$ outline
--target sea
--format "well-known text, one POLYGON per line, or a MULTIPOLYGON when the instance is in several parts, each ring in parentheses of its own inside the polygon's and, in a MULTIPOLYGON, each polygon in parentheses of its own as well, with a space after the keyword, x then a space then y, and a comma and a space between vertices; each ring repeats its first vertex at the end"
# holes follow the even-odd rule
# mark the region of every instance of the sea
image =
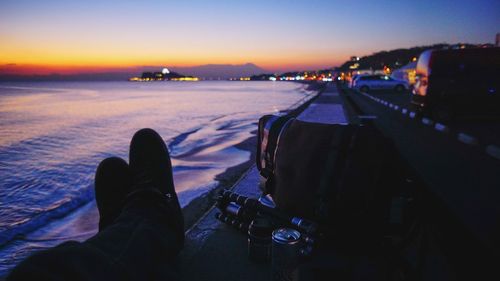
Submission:
POLYGON ((152 128, 160 134, 168 146, 172 159, 175 186, 182 206, 186 206, 191 200, 206 193, 218 184, 214 177, 230 167, 249 161, 250 153, 234 146, 250 137, 257 128, 257 121, 262 115, 282 112, 296 107, 314 96, 315 92, 307 90, 304 84, 288 82, 225 81, 177 82, 124 82, 0 82, 0 277, 5 276, 10 268, 33 252, 51 247, 68 240, 83 241, 96 233, 98 218, 94 197, 94 176, 97 165, 106 157, 117 156, 127 160, 130 140, 134 133, 141 128, 152 128))

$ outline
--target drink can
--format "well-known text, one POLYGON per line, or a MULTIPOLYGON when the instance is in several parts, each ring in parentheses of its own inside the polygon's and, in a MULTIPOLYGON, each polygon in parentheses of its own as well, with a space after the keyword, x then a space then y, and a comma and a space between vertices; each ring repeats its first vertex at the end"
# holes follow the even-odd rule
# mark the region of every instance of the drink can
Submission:
POLYGON ((289 228, 280 228, 273 231, 272 236, 271 262, 272 280, 275 281, 285 281, 294 280, 292 272, 293 272, 299 264, 301 244, 301 234, 297 230, 289 228))

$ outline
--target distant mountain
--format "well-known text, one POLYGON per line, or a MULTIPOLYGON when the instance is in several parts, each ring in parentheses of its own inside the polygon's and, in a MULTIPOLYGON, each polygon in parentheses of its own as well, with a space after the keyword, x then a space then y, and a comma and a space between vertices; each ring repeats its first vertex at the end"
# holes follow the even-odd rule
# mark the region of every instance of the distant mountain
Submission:
MULTIPOLYGON (((62 74, 57 73, 42 75, 27 75, 5 72, 0 68, 0 81, 109 81, 126 80, 131 77, 136 76, 140 76, 142 72, 155 72, 163 70, 163 66, 139 66, 128 69, 118 69, 114 71, 94 73, 62 74)), ((174 67, 168 68, 172 71, 185 75, 198 77, 204 79, 224 79, 240 77, 248 77, 266 72, 265 70, 251 63, 241 65, 219 64, 211 64, 189 67, 174 67)))
POLYGON ((191 75, 197 77, 205 79, 224 79, 240 77, 248 77, 253 75, 260 74, 267 71, 250 62, 246 64, 239 65, 223 64, 210 64, 198 66, 188 67, 172 67, 171 70, 180 73, 187 75, 191 75))

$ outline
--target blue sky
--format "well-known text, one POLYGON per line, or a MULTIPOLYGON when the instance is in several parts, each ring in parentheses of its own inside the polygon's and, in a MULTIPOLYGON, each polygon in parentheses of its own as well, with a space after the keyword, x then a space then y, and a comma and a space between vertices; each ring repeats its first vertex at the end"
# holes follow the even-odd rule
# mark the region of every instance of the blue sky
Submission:
POLYGON ((252 62, 270 69, 288 69, 302 67, 316 67, 337 65, 352 55, 365 55, 381 50, 437 43, 493 43, 496 32, 500 32, 500 1, 487 0, 439 1, 422 0, 418 1, 338 1, 334 0, 288 1, 105 1, 88 0, 84 1, 61 1, 7 0, 0 3, 0 64, 12 63, 32 65, 59 66, 112 66, 120 67, 158 63, 182 66, 209 63, 239 63, 252 62))

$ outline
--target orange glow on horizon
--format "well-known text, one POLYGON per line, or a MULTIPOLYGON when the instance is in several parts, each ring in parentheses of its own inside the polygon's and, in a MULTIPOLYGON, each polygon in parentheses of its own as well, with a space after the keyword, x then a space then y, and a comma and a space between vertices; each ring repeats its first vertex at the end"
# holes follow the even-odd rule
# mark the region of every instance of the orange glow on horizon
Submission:
MULTIPOLYGON (((37 75, 60 74, 66 75, 71 74, 93 73, 141 71, 145 67, 149 66, 158 67, 166 66, 170 68, 183 67, 190 67, 208 64, 228 64, 239 65, 248 63, 249 61, 243 59, 235 61, 214 61, 205 59, 196 61, 184 63, 166 59, 161 61, 145 61, 141 63, 115 63, 101 64, 90 61, 88 63, 80 62, 70 63, 72 62, 64 63, 59 62, 51 63, 27 63, 23 64, 4 62, 0 61, 0 74, 27 75, 37 75)), ((344 60, 319 61, 307 62, 274 60, 270 59, 266 61, 255 60, 250 62, 269 72, 313 70, 328 68, 342 64, 344 60)))
POLYGON ((81 66, 49 65, 23 64, 5 64, 0 66, 0 74, 23 75, 38 75, 61 74, 66 75, 70 74, 93 73, 116 72, 126 72, 132 69, 126 67, 118 68, 120 67, 93 66, 81 66))
POLYGON ((126 72, 148 66, 188 67, 209 64, 230 64, 237 65, 252 63, 269 72, 313 70, 328 68, 340 65, 352 55, 352 50, 338 50, 334 52, 322 49, 316 50, 302 50, 259 49, 255 50, 251 49, 222 48, 218 46, 211 46, 206 48, 188 47, 173 44, 166 48, 157 47, 161 44, 152 44, 125 42, 106 40, 90 45, 80 40, 76 42, 41 42, 36 45, 30 40, 26 41, 12 38, 12 41, 5 45, 0 45, 0 74, 34 75, 95 73, 106 72, 126 72))

